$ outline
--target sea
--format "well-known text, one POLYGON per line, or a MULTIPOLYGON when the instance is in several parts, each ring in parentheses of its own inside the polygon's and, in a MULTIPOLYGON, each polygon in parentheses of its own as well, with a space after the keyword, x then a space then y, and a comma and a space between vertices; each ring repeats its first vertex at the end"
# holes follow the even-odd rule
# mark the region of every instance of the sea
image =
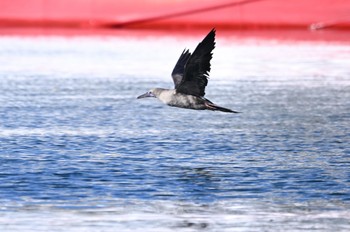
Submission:
POLYGON ((173 88, 171 71, 184 48, 194 49, 205 35, 155 35, 144 32, 143 36, 125 33, 121 35, 0 35, 0 232, 39 231, 104 231, 181 232, 204 231, 350 231, 350 44, 336 42, 266 39, 229 35, 221 36, 218 30, 206 97, 218 105, 241 112, 237 114, 209 111, 199 111, 166 106, 155 98, 135 99, 154 87, 173 88))

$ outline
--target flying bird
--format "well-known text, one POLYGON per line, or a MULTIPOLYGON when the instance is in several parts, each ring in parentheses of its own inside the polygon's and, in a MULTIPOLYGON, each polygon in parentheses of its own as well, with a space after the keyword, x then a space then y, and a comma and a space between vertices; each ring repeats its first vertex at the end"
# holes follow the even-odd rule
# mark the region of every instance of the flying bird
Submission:
POLYGON ((205 88, 208 82, 209 74, 211 68, 210 61, 212 58, 212 51, 215 47, 215 29, 212 29, 204 39, 197 46, 192 55, 189 50, 185 49, 180 56, 171 74, 175 87, 174 89, 154 88, 144 94, 137 97, 137 99, 148 97, 156 97, 162 102, 170 106, 190 109, 199 110, 207 110, 220 111, 232 113, 239 113, 230 109, 219 106, 204 97, 205 93, 205 88))

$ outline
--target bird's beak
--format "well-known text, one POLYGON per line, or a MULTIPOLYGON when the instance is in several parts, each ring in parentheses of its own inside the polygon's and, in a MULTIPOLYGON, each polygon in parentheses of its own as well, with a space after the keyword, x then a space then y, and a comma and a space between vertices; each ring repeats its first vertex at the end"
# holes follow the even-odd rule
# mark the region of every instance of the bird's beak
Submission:
POLYGON ((141 95, 136 98, 139 99, 149 97, 155 97, 155 95, 153 93, 149 92, 146 93, 141 95))

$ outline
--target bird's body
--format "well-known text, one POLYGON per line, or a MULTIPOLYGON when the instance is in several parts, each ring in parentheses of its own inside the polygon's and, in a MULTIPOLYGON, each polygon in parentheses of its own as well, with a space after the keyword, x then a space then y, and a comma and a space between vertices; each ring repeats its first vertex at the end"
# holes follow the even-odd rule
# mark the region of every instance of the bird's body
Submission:
POLYGON ((236 113, 238 112, 216 105, 204 97, 205 93, 205 88, 208 82, 210 67, 210 61, 212 57, 212 51, 215 46, 215 31, 213 28, 209 33, 197 47, 192 55, 186 48, 182 53, 172 72, 172 77, 175 85, 175 89, 171 89, 155 88, 144 94, 139 96, 138 98, 151 97, 155 97, 165 104, 170 106, 190 109, 199 110, 216 110, 225 112, 236 113))
POLYGON ((181 93, 177 93, 175 89, 167 89, 157 88, 152 90, 153 94, 162 102, 170 106, 184 108, 200 110, 202 110, 206 109, 205 104, 203 103, 206 101, 202 98, 195 96, 181 93))

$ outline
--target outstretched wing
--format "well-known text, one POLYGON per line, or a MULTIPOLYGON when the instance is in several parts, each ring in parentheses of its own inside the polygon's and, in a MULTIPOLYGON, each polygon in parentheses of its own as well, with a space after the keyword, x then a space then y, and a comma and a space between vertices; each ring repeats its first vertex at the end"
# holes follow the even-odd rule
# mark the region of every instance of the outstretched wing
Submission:
POLYGON ((178 86, 182 81, 186 64, 191 55, 191 54, 188 49, 184 49, 184 50, 180 56, 173 70, 171 76, 172 74, 173 81, 176 89, 178 86))
POLYGON ((208 34, 203 40, 196 48, 193 53, 189 58, 186 64, 183 76, 180 83, 177 85, 176 90, 178 92, 191 95, 203 97, 205 94, 205 88, 207 85, 209 76, 210 68, 210 62, 212 58, 212 51, 215 47, 215 29, 212 29, 208 34))

